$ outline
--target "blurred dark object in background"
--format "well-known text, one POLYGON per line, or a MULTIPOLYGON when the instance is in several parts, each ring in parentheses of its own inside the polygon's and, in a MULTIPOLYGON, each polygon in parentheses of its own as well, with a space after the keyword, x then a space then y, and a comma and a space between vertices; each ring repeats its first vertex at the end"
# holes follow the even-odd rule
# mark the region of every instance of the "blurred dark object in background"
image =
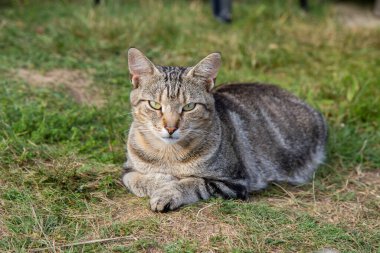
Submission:
POLYGON ((380 17, 380 0, 376 0, 375 2, 374 13, 375 15, 380 17))
POLYGON ((307 0, 300 0, 300 4, 301 8, 305 10, 306 11, 307 11, 309 7, 308 2, 307 0))
MULTIPOLYGON (((214 15, 216 19, 223 23, 231 23, 232 21, 232 0, 211 0, 212 6, 213 15, 214 15)), ((308 2, 307 0, 300 0, 300 4, 301 8, 307 11, 309 7, 308 2)), ((95 1, 99 1, 101 0, 97 0, 95 1)))
POLYGON ((223 23, 231 23, 232 19, 232 0, 212 0, 212 9, 214 17, 218 20, 223 23))

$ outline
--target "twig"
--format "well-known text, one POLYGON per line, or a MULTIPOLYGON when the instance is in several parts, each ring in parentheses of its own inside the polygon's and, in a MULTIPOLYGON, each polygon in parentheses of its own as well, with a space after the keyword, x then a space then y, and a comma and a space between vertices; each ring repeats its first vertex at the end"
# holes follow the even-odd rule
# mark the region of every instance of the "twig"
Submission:
POLYGON ((85 245, 97 243, 104 243, 112 241, 125 240, 136 240, 138 239, 132 236, 125 236, 123 237, 118 237, 101 239, 97 239, 86 241, 79 242, 66 244, 60 245, 56 245, 55 247, 51 247, 41 248, 31 249, 30 252, 36 252, 45 251, 50 249, 59 248, 69 247, 85 245))
POLYGON ((215 203, 211 203, 213 204, 210 204, 202 208, 197 212, 196 219, 197 219, 199 215, 203 210, 212 206, 216 204, 215 203))

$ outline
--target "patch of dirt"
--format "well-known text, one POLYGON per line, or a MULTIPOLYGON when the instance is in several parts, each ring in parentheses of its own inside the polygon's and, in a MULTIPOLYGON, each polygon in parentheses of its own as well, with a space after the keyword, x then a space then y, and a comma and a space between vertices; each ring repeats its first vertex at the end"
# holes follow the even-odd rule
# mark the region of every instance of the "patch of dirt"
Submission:
POLYGON ((169 238, 177 237, 182 238, 195 238, 199 243, 199 247, 206 249, 212 244, 211 239, 216 236, 226 236, 230 239, 237 239, 237 233, 234 227, 229 224, 223 222, 214 215, 216 206, 208 205, 196 211, 194 211, 185 215, 182 213, 178 212, 173 216, 168 215, 164 216, 162 220, 166 227, 162 232, 163 237, 160 239, 164 242, 167 242, 169 238))
POLYGON ((113 217, 117 220, 125 221, 138 220, 154 217, 158 214, 151 211, 149 207, 149 202, 148 200, 144 201, 140 198, 135 196, 127 195, 124 197, 119 199, 113 200, 116 204, 117 203, 115 211, 113 217), (146 205, 142 204, 142 202, 146 202, 146 205))
POLYGON ((350 28, 356 29, 365 28, 380 28, 380 17, 376 16, 374 13, 373 7, 369 7, 365 8, 361 6, 350 3, 338 3, 334 5, 333 10, 339 21, 344 25, 350 28))
POLYGON ((283 209, 293 209, 291 210, 306 212, 311 215, 321 218, 325 221, 335 224, 345 221, 349 225, 355 226, 362 216, 363 207, 360 203, 344 202, 333 201, 333 200, 329 198, 325 198, 314 201, 301 200, 299 201, 294 201, 284 198, 267 198, 266 202, 273 206, 282 208, 283 209))
POLYGON ((238 236, 237 232, 234 227, 229 224, 223 222, 214 215, 216 206, 216 204, 211 204, 201 207, 196 210, 192 209, 188 210, 181 209, 180 211, 165 213, 155 213, 151 211, 148 204, 142 204, 142 200, 137 197, 129 197, 115 201, 118 206, 113 215, 116 220, 123 222, 134 220, 144 220, 148 218, 158 219, 160 224, 158 233, 156 233, 155 240, 161 244, 184 238, 189 238, 194 239, 199 242, 198 247, 206 250, 210 248, 212 238, 216 236, 226 236, 230 240, 237 240, 238 236))
POLYGON ((362 173, 364 172, 362 172, 358 173, 357 177, 355 179, 360 181, 369 186, 372 186, 378 189, 380 188, 380 169, 378 170, 370 171, 362 173))
POLYGON ((364 172, 353 172, 347 176, 346 183, 342 188, 330 193, 327 195, 317 193, 313 194, 312 189, 308 192, 302 191, 287 191, 285 188, 286 195, 282 197, 259 197, 261 201, 282 209, 288 209, 305 212, 318 218, 334 224, 343 223, 345 226, 353 228, 360 224, 365 226, 380 227, 378 223, 378 214, 380 211, 380 170, 364 172), (351 196, 349 200, 339 199, 335 197, 339 195, 344 196, 351 196))
POLYGON ((93 82, 90 76, 85 72, 77 70, 57 69, 42 73, 35 70, 20 69, 15 72, 17 76, 25 81, 29 84, 34 87, 41 87, 45 88, 58 89, 62 84, 67 91, 74 99, 77 103, 85 105, 90 105, 98 107, 101 107, 105 102, 100 91, 93 86, 93 82))
POLYGON ((365 202, 370 200, 374 200, 375 202, 379 203, 379 212, 380 210, 380 169, 378 170, 352 173, 348 178, 346 186, 344 190, 351 191, 356 193, 357 200, 361 202, 365 202))

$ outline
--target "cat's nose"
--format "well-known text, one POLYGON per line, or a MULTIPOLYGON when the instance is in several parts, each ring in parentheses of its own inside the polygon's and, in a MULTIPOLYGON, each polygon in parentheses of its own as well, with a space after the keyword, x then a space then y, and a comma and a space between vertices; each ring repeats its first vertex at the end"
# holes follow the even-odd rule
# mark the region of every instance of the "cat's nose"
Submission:
POLYGON ((170 135, 171 135, 179 128, 173 127, 165 127, 165 128, 170 135))

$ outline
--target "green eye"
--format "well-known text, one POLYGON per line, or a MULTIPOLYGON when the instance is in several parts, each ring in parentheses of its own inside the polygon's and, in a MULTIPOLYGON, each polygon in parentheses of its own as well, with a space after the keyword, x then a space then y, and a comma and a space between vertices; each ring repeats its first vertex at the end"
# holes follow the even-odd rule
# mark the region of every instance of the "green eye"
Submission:
POLYGON ((161 104, 154 101, 149 101, 149 105, 154 109, 156 110, 160 110, 162 106, 161 105, 161 104))
POLYGON ((183 111, 190 111, 194 109, 196 105, 195 103, 190 103, 186 104, 183 108, 183 111))

